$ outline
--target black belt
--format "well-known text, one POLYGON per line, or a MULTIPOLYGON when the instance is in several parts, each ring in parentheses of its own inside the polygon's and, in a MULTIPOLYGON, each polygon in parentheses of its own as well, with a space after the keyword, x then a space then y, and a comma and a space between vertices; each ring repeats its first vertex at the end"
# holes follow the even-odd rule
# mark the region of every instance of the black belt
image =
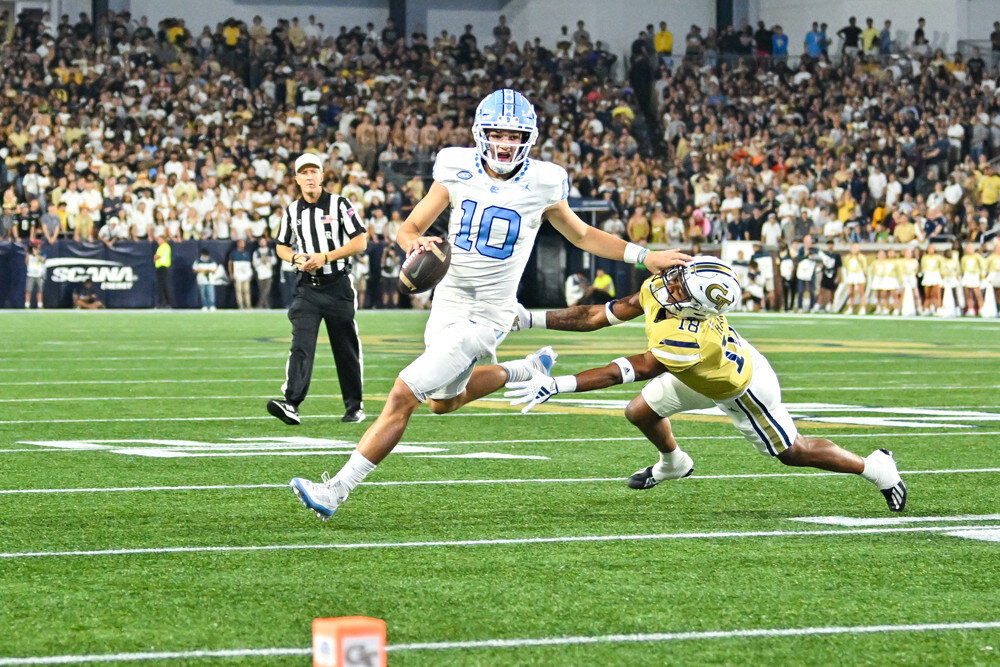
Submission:
POLYGON ((318 274, 302 273, 301 280, 310 285, 315 286, 321 286, 334 283, 346 276, 348 272, 345 270, 339 270, 329 274, 318 274))

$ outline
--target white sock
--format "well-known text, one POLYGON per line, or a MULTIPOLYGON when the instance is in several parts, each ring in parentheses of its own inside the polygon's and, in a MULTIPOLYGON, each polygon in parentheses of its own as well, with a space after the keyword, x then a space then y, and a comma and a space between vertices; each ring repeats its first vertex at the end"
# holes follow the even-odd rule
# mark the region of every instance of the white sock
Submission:
POLYGON ((653 466, 653 478, 662 481, 668 477, 675 478, 678 473, 685 473, 690 466, 691 460, 689 456, 678 446, 672 452, 660 452, 660 461, 653 466), (681 466, 686 469, 680 470, 681 466))
POLYGON ((862 477, 876 485, 880 490, 890 488, 896 485, 900 479, 895 463, 892 458, 880 450, 876 450, 866 457, 864 457, 865 468, 861 474, 862 477))
POLYGON ((377 466, 355 450, 351 455, 348 461, 332 480, 341 484, 349 491, 353 489, 369 475, 377 466))
POLYGON ((508 382, 523 382, 531 379, 532 375, 526 359, 518 359, 500 363, 499 365, 507 371, 508 382))

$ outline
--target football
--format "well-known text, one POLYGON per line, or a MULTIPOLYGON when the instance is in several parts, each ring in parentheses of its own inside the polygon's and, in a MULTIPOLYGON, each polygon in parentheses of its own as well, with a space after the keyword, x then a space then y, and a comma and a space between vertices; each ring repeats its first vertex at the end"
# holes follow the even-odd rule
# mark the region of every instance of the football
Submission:
POLYGON ((431 289, 444 277, 449 267, 451 258, 451 247, 448 241, 444 240, 439 243, 432 245, 430 250, 419 250, 410 254, 403 263, 400 272, 397 286, 400 293, 408 295, 423 292, 431 289))

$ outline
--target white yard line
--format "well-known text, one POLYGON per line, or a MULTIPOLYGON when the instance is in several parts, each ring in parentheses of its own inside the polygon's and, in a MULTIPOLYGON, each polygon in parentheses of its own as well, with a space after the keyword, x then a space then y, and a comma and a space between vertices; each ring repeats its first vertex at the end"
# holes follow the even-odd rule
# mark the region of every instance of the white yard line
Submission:
MULTIPOLYGON (((101 384, 193 384, 247 382, 257 382, 280 383, 284 382, 285 378, 240 378, 231 377, 227 378, 200 378, 186 379, 180 378, 172 379, 138 380, 111 379, 105 380, 68 380, 44 381, 44 385, 78 385, 101 384)), ((41 383, 37 381, 14 381, 0 382, 0 386, 36 386, 41 383)))
MULTIPOLYGON (((602 437, 597 440, 590 438, 560 438, 514 439, 414 441, 405 444, 425 446, 452 445, 467 444, 476 445, 515 444, 577 443, 600 444, 606 442, 647 441, 643 436, 624 436, 622 437, 602 437)), ((841 433, 829 435, 838 439, 857 438, 908 438, 954 436, 991 436, 1000 435, 1000 431, 982 431, 973 429, 944 431, 888 433, 841 433)), ((274 419, 268 415, 247 417, 160 418, 139 418, 105 419, 0 421, 0 424, 89 422, 182 421, 257 420, 274 419)), ((511 416, 524 417, 519 412, 503 413, 468 413, 457 412, 443 415, 421 413, 415 414, 410 418, 484 417, 495 416, 511 416)), ((9 453, 63 451, 89 451, 89 450, 46 448, 40 446, 36 449, 0 449, 0 454, 9 453)), ((710 435, 708 436, 687 436, 682 440, 744 440, 742 435, 710 435)), ((310 415, 310 418, 338 418, 342 415, 310 415)), ((546 415, 564 415, 564 413, 545 412, 531 414, 536 417, 546 415)), ((99 443, 105 441, 98 439, 90 439, 85 441, 99 443)), ((119 439, 110 442, 127 442, 119 439)))
MULTIPOLYGON (((250 396, 246 395, 189 396, 100 396, 78 397, 44 397, 32 398, 0 399, 0 403, 64 402, 89 401, 134 401, 157 400, 246 400, 273 399, 277 394, 270 394, 250 396)), ((310 398, 341 398, 342 394, 309 394, 310 398)), ((394 378, 378 378, 367 377, 364 381, 387 380, 394 378)))
MULTIPOLYGON (((41 419, 19 420, 0 420, 0 425, 25 424, 84 423, 157 422, 190 422, 213 421, 246 421, 267 420, 272 421, 276 419, 269 415, 251 416, 207 417, 153 417, 85 419, 41 419)), ((499 411, 486 413, 466 412, 456 412, 443 415, 438 415, 427 413, 415 413, 411 418, 497 417, 513 416, 524 417, 519 411, 499 411)), ((306 419, 340 419, 344 414, 330 414, 304 415, 306 419)), ((540 416, 564 415, 567 413, 555 412, 541 412, 532 414, 536 418, 540 416)))
MULTIPOLYGON (((190 491, 244 489, 285 489, 289 484, 262 483, 258 484, 110 487, 29 489, 0 489, 0 495, 79 493, 190 491)), ((526 478, 447 480, 410 480, 371 482, 362 482, 360 486, 411 486, 434 485, 565 483, 600 483, 625 481, 625 477, 598 477, 594 478, 526 478)), ((823 472, 803 473, 724 474, 718 475, 693 475, 685 479, 685 484, 689 480, 757 479, 799 477, 824 477, 845 476, 845 473, 823 472)), ((1000 468, 969 468, 963 469, 899 471, 903 475, 1000 473, 1000 468)), ((902 521, 886 519, 875 523, 843 524, 848 525, 887 525, 902 521)), ((909 520, 916 522, 938 520, 934 517, 913 517, 909 520)), ((984 515, 988 518, 1000 519, 1000 515, 984 515)), ((836 523, 832 521, 818 521, 814 523, 836 523)), ((795 520, 807 521, 807 517, 795 520)))
MULTIPOLYGON (((918 527, 890 527, 807 530, 730 531, 648 534, 566 536, 426 541, 306 544, 190 546, 24 552, 0 552, 0 559, 40 558, 49 557, 142 555, 188 553, 215 553, 317 550, 344 550, 502 546, 562 543, 685 540, 748 538, 772 538, 909 533, 955 532, 969 527, 943 526, 922 526, 918 527)), ((998 525, 974 526, 978 530, 1000 530, 998 525)))
POLYGON ((852 527, 896 525, 919 523, 965 522, 974 521, 995 521, 1000 520, 1000 514, 987 514, 983 515, 924 516, 869 517, 820 516, 806 517, 794 517, 789 519, 793 521, 825 525, 831 525, 852 527))
MULTIPOLYGON (((390 644, 386 647, 388 652, 416 651, 433 651, 465 649, 516 648, 540 646, 554 646, 629 643, 649 643, 675 641, 692 641, 735 638, 757 638, 875 634, 905 632, 933 632, 991 630, 1000 628, 1000 621, 973 621, 967 622, 847 626, 823 626, 796 628, 754 628, 707 631, 686 631, 674 632, 521 638, 502 638, 464 641, 424 642, 390 644)), ((20 666, 163 660, 222 659, 238 657, 251 658, 263 658, 277 656, 307 656, 312 654, 312 647, 300 648, 277 648, 173 651, 25 657, 21 658, 0 658, 0 666, 20 666)))
MULTIPOLYGON (((902 385, 884 384, 879 386, 847 387, 833 387, 817 385, 808 387, 781 387, 781 391, 813 391, 826 393, 844 391, 863 391, 883 393, 887 391, 898 390, 929 390, 958 389, 966 390, 971 389, 985 389, 1000 388, 1000 385, 939 385, 935 384, 921 385, 902 385)), ((587 393, 634 395, 638 393, 637 389, 623 389, 619 390, 604 390, 587 393)))

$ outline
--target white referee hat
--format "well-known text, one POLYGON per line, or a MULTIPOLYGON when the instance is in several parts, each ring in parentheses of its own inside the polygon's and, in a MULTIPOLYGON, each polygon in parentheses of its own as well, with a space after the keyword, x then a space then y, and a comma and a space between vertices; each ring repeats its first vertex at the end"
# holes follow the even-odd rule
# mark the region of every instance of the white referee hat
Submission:
POLYGON ((313 153, 304 153, 298 157, 295 162, 295 172, 297 173, 306 166, 314 166, 321 171, 323 170, 323 163, 321 157, 313 153))

